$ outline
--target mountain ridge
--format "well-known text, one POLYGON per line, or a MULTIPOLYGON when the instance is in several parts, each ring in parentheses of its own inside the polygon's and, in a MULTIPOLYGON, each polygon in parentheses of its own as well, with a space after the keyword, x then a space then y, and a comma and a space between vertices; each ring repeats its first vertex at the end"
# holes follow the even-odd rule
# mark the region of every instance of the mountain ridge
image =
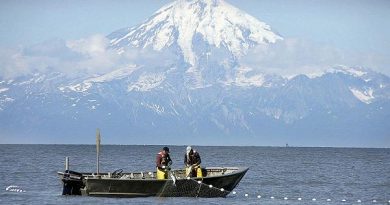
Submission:
POLYGON ((297 74, 291 78, 263 72, 257 68, 241 65, 239 59, 249 49, 259 44, 268 45, 284 39, 271 31, 268 25, 257 20, 246 20, 254 18, 220 0, 183 0, 174 2, 162 8, 146 21, 138 26, 117 31, 109 35, 111 49, 119 55, 126 55, 127 49, 153 50, 158 57, 171 52, 175 58, 163 63, 145 60, 127 64, 103 73, 84 76, 69 76, 60 72, 46 72, 23 76, 13 79, 0 79, 0 127, 2 135, 13 136, 20 141, 30 141, 29 136, 34 136, 37 141, 46 141, 59 143, 90 143, 88 136, 98 127, 110 134, 109 143, 128 143, 153 144, 160 142, 171 144, 188 144, 265 145, 283 145, 288 141, 290 145, 347 146, 377 146, 390 145, 388 137, 390 116, 390 77, 366 68, 339 65, 316 75, 297 74), (202 25, 202 21, 186 15, 196 13, 195 17, 206 15, 209 22, 220 19, 210 17, 214 11, 226 22, 233 18, 231 26, 222 23, 223 29, 194 26, 186 42, 180 42, 178 28, 174 21, 176 9, 181 11, 177 18, 183 17, 178 23, 192 20, 196 23, 186 26, 202 25), (228 31, 233 34, 224 39, 220 34, 228 31), (262 32, 270 35, 261 37, 262 32), (165 33, 169 39, 161 37, 165 33), (234 46, 238 41, 240 46, 234 46), (161 38, 166 41, 155 40, 161 38))

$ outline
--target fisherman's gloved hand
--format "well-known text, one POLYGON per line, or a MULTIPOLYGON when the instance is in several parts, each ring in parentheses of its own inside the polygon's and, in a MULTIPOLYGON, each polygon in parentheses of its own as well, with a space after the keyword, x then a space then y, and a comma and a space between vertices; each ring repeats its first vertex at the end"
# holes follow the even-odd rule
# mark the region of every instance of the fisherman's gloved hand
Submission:
POLYGON ((161 168, 167 170, 171 170, 171 168, 172 167, 168 166, 163 165, 162 167, 161 165, 161 168))

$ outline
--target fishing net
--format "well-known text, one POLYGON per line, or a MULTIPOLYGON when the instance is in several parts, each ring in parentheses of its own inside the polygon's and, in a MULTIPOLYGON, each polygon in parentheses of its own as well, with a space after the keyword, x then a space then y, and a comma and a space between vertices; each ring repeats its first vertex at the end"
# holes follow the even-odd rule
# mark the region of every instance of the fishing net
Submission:
POLYGON ((216 197, 223 197, 227 196, 230 192, 225 190, 222 188, 214 187, 211 185, 204 184, 202 181, 198 181, 193 179, 182 179, 180 180, 176 180, 176 182, 171 181, 167 181, 167 182, 162 190, 159 195, 161 197, 209 197, 207 198, 216 197))

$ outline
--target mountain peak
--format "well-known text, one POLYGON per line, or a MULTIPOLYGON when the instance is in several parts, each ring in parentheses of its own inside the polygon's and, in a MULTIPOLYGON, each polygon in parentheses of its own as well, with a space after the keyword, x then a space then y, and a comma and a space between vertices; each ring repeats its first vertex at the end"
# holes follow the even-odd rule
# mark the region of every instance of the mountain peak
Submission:
POLYGON ((272 32, 269 25, 262 22, 222 0, 177 0, 161 8, 151 17, 143 23, 135 27, 123 29, 113 33, 108 36, 111 40, 111 45, 121 53, 128 46, 143 48, 151 48, 158 51, 166 49, 172 49, 180 52, 184 60, 192 66, 196 67, 200 57, 214 48, 227 50, 234 59, 245 54, 247 50, 255 45, 273 43, 283 38, 272 32), (202 45, 202 49, 196 49, 198 45, 202 45))
POLYGON ((178 7, 185 6, 183 7, 192 6, 199 6, 199 5, 205 8, 215 7, 222 6, 226 5, 225 1, 221 0, 177 0, 163 7, 159 10, 155 13, 157 13, 162 10, 163 10, 168 7, 175 6, 180 6, 178 7))

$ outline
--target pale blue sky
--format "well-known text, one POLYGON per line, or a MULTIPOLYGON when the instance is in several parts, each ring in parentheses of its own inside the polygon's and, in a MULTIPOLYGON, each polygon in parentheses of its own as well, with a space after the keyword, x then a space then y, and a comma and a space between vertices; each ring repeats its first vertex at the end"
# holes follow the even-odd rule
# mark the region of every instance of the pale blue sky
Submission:
MULTIPOLYGON (((348 51, 368 53, 372 55, 387 56, 390 52, 390 1, 385 0, 268 0, 225 0, 230 3, 263 21, 271 25, 272 29, 284 37, 301 39, 317 44, 334 47, 348 51)), ((118 0, 8 0, 1 0, 0 5, 0 47, 26 46, 52 39, 62 39, 67 40, 84 38, 97 33, 106 35, 120 28, 133 26, 145 20, 159 8, 170 1, 166 0, 146 0, 140 1, 118 0)), ((388 73, 388 60, 382 57, 383 62, 378 62, 378 69, 388 73)))

